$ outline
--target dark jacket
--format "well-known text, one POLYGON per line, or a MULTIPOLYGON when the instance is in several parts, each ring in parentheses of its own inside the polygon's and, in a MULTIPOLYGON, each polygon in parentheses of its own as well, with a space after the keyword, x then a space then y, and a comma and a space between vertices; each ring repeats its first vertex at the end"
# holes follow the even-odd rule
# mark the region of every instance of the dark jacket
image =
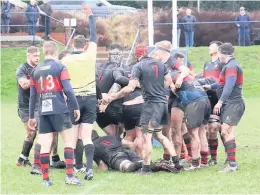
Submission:
POLYGON ((235 19, 236 22, 235 22, 237 26, 239 24, 240 25, 239 28, 244 29, 248 29, 250 26, 250 22, 246 22, 249 21, 250 21, 250 19, 248 15, 246 14, 242 16, 240 13, 235 19))
POLYGON ((182 24, 178 24, 183 22, 182 21, 182 20, 180 16, 177 16, 177 29, 182 29, 182 24))
POLYGON ((12 7, 10 2, 5 3, 3 2, 1 9, 1 18, 4 19, 10 19, 10 11, 12 7))
POLYGON ((40 5, 40 9, 44 12, 45 12, 47 16, 51 16, 51 15, 53 11, 50 5, 45 3, 45 4, 40 5))
POLYGON ((194 26, 195 26, 194 22, 196 22, 196 20, 195 16, 191 15, 189 16, 187 15, 183 17, 182 20, 183 23, 187 23, 189 24, 184 24, 183 27, 185 32, 190 32, 194 31, 194 26))
POLYGON ((33 22, 36 23, 39 17, 39 11, 36 5, 34 6, 33 7, 30 3, 27 7, 26 11, 26 15, 29 22, 33 22))

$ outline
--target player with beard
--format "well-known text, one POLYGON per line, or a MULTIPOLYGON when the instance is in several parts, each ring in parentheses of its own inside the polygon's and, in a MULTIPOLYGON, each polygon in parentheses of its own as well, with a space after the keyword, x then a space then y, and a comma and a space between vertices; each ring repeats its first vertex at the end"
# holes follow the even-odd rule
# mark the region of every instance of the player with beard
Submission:
MULTIPOLYGON (((130 80, 124 76, 123 68, 120 68, 123 58, 123 49, 120 45, 114 44, 110 46, 109 55, 109 62, 103 65, 99 66, 97 73, 97 86, 105 99, 106 94, 112 93, 112 92, 120 90, 121 86, 126 86, 130 80)), ((105 108, 102 104, 100 107, 100 112, 97 113, 97 119, 96 121, 100 128, 104 130, 107 135, 119 136, 117 132, 119 125, 123 122, 122 115, 122 99, 114 101, 105 108)))
MULTIPOLYGON (((218 140, 218 136, 217 134, 219 130, 220 132, 220 125, 219 116, 214 114, 213 111, 215 105, 217 104, 218 100, 217 94, 215 90, 208 90, 207 93, 209 99, 211 103, 211 106, 212 112, 209 119, 208 124, 208 141, 210 152, 211 158, 208 162, 209 166, 213 166, 217 164, 217 156, 218 140)), ((212 84, 216 82, 218 82, 221 71, 223 67, 223 63, 220 63, 218 52, 218 47, 223 43, 216 41, 210 43, 209 50, 209 55, 211 56, 211 60, 210 62, 206 62, 203 69, 203 77, 202 79, 198 79, 198 81, 201 85, 212 84)), ((204 151, 200 151, 205 155, 207 155, 204 151)), ((206 161, 202 163, 206 164, 206 161)))
POLYGON ((232 172, 238 170, 238 165, 236 161, 236 151, 235 130, 244 113, 245 109, 245 104, 242 95, 243 79, 244 77, 242 68, 234 58, 234 46, 230 43, 223 43, 219 48, 219 56, 220 62, 225 64, 220 74, 219 82, 211 85, 205 85, 204 88, 208 90, 211 89, 217 89, 217 94, 219 98, 218 102, 215 106, 213 112, 215 114, 220 114, 221 128, 221 133, 223 137, 225 150, 227 154, 227 160, 224 167, 222 171, 225 172, 232 172))

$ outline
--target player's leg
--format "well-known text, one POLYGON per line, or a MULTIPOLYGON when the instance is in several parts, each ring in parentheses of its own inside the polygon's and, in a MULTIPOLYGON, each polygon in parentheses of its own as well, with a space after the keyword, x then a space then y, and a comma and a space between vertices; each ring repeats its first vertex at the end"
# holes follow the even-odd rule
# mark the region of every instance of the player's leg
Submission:
POLYGON ((189 132, 191 136, 191 140, 192 156, 192 166, 188 169, 191 170, 195 170, 200 168, 200 145, 199 132, 199 128, 193 128, 188 130, 190 131, 189 132))
POLYGON ((85 154, 87 162, 86 164, 86 168, 87 172, 85 176, 85 179, 88 180, 92 180, 94 175, 93 174, 93 170, 92 165, 93 167, 94 150, 94 146, 91 138, 92 138, 93 123, 95 122, 96 118, 96 109, 97 101, 96 96, 90 96, 86 97, 82 97, 85 98, 83 102, 85 102, 81 114, 81 134, 82 140, 84 147, 85 154))
POLYGON ((64 155, 66 167, 66 175, 65 183, 71 185, 83 185, 83 183, 77 178, 73 175, 73 167, 74 157, 73 140, 74 128, 73 130, 72 125, 70 115, 69 113, 63 113, 65 114, 55 115, 51 118, 52 125, 54 126, 55 132, 59 132, 62 138, 64 147, 64 155))
POLYGON ((111 124, 111 122, 108 117, 105 113, 97 113, 97 117, 96 121, 98 125, 107 135, 114 136, 116 135, 116 132, 115 125, 111 124))
MULTIPOLYGON (((162 134, 170 140, 170 142, 172 142, 172 137, 171 132, 172 132, 171 125, 164 125, 162 128, 162 134)), ((164 160, 168 161, 170 160, 170 156, 168 152, 166 152, 168 151, 164 149, 163 158, 164 160)), ((172 144, 174 143, 172 143, 170 143, 172 144)))
POLYGON ((23 144, 22 151, 18 160, 16 164, 18 166, 27 166, 27 165, 31 166, 31 163, 30 163, 28 158, 32 147, 33 145, 34 140, 36 136, 37 131, 31 130, 28 125, 29 115, 29 111, 27 110, 23 110, 19 109, 18 112, 18 114, 21 119, 21 120, 24 124, 26 132, 26 135, 23 144))
POLYGON ((204 124, 203 124, 199 127, 199 131, 198 134, 199 132, 200 145, 201 163, 201 167, 207 167, 208 165, 208 150, 209 150, 208 146, 208 142, 206 133, 206 129, 204 124))
POLYGON ((53 135, 53 139, 51 147, 52 157, 52 167, 55 168, 60 169, 64 169, 65 167, 66 166, 64 161, 61 161, 58 153, 58 133, 54 133, 53 135))
POLYGON ((135 128, 133 129, 127 130, 126 133, 125 137, 122 140, 122 145, 127 148, 128 148, 133 151, 137 150, 136 149, 134 141, 135 141, 135 128))
POLYGON ((225 172, 229 172, 236 171, 238 167, 238 165, 236 161, 236 148, 235 131, 236 127, 238 124, 243 115, 245 110, 245 106, 244 101, 238 101, 240 102, 229 103, 223 106, 223 108, 221 112, 221 123, 222 121, 221 130, 221 134, 223 135, 224 141, 225 150, 227 154, 227 159, 228 161, 226 165, 222 171, 225 172))

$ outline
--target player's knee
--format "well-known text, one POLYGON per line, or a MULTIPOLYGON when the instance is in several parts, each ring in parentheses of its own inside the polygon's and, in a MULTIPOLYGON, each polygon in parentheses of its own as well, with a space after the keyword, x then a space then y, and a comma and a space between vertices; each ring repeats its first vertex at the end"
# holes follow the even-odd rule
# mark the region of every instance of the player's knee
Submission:
POLYGON ((33 142, 36 137, 37 133, 38 132, 34 131, 30 130, 30 132, 29 130, 25 139, 26 141, 33 142))

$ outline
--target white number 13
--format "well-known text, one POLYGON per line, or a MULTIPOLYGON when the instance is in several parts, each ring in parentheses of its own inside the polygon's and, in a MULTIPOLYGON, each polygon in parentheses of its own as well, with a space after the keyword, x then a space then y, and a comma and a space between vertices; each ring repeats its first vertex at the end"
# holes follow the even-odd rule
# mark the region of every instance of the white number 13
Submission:
MULTIPOLYGON (((46 84, 46 88, 47 90, 51 90, 55 87, 53 77, 52 75, 48 75, 46 78, 47 83, 46 84)), ((40 78, 41 90, 44 91, 44 86, 43 79, 42 75, 40 78)))

